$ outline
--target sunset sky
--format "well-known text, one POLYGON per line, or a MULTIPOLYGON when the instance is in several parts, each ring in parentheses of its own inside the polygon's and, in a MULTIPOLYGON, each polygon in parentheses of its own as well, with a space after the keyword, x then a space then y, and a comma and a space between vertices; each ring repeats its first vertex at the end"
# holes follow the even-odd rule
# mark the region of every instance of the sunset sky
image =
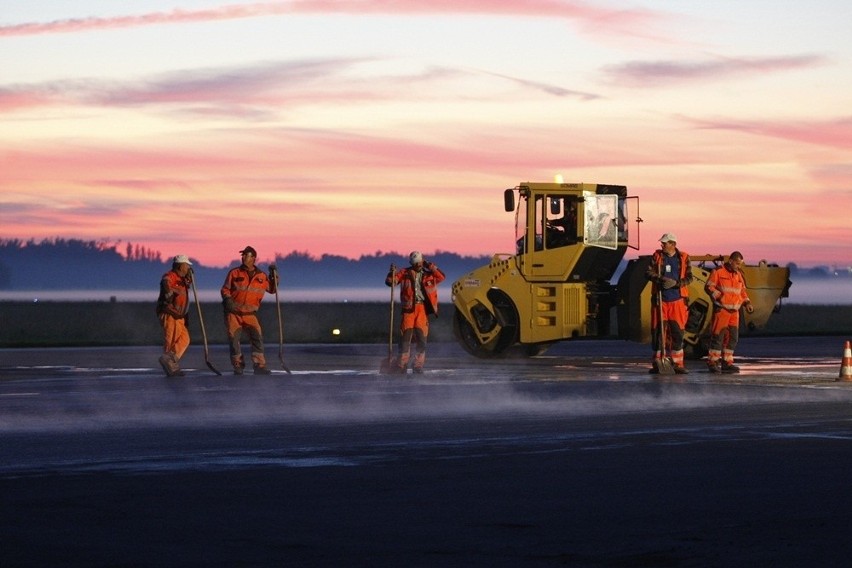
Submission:
POLYGON ((229 265, 244 245, 257 247, 261 260, 295 251, 348 256, 415 249, 476 255, 513 251, 513 216, 503 211, 502 190, 526 181, 551 181, 559 173, 568 182, 623 184, 640 197, 641 249, 627 256, 652 253, 662 232, 676 232, 681 248, 693 254, 743 252, 747 261, 852 266, 852 5, 848 1, 718 0, 711 2, 658 1, 462 0, 309 0, 266 2, 179 0, 36 0, 2 1, 0 15, 0 238, 77 238, 139 244, 169 256, 183 252, 207 265, 229 265))

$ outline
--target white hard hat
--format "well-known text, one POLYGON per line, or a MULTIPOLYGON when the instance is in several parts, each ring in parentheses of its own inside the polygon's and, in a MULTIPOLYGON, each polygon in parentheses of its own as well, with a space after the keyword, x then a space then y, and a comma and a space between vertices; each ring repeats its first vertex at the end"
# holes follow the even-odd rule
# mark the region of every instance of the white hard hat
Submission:
POLYGON ((423 256, 421 252, 417 251, 412 251, 409 256, 409 260, 411 265, 413 265, 424 262, 423 261, 423 256))
POLYGON ((190 261, 188 256, 183 254, 179 254, 174 257, 173 262, 175 264, 185 263, 191 266, 192 264, 190 261))
POLYGON ((670 242, 674 242, 677 243, 677 237, 672 233, 665 233, 660 237, 659 242, 664 243, 670 242))

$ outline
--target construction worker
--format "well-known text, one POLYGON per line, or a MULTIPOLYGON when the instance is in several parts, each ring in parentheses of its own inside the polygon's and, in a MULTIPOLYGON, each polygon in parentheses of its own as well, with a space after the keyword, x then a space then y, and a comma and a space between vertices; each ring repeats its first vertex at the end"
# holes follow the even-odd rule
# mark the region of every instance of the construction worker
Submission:
POLYGON ((396 266, 392 263, 386 278, 386 286, 400 285, 400 299, 402 315, 398 356, 391 369, 394 373, 405 373, 409 362, 412 337, 416 343, 416 352, 412 369, 416 373, 423 373, 429 325, 428 316, 433 313, 437 316, 438 304, 437 285, 445 279, 444 273, 433 263, 424 261, 423 255, 418 251, 412 251, 409 256, 410 267, 397 270, 396 266))
POLYGON ((688 316, 688 287, 693 278, 690 267, 688 253, 678 250, 676 236, 671 233, 665 233, 660 238, 661 248, 654 252, 645 276, 652 282, 652 310, 651 319, 653 356, 651 373, 658 373, 668 346, 670 356, 675 373, 680 374, 689 373, 684 365, 684 352, 683 348, 684 332, 688 316), (661 314, 665 337, 661 338, 661 314))
POLYGON ((754 309, 747 294, 746 285, 741 268, 744 262, 743 255, 738 251, 733 251, 723 265, 713 270, 707 280, 705 290, 713 301, 714 307, 711 331, 711 338, 708 353, 708 366, 711 373, 738 373, 740 369, 734 363, 734 351, 738 341, 740 307, 744 307, 748 313, 753 313, 754 309))
POLYGON ((229 271, 221 289, 226 327, 230 350, 230 356, 235 375, 242 375, 245 365, 240 343, 241 332, 245 331, 248 336, 251 347, 251 356, 254 374, 267 375, 271 373, 266 364, 261 326, 257 317, 257 312, 265 293, 275 293, 278 285, 278 275, 273 264, 269 267, 273 277, 268 277, 256 264, 257 252, 253 247, 247 246, 241 252, 241 265, 229 271))
POLYGON ((191 284, 191 263, 186 255, 180 254, 173 258, 172 268, 161 277, 160 288, 156 311, 164 333, 164 353, 160 356, 159 361, 168 377, 184 376, 184 372, 180 369, 179 361, 190 344, 190 339, 186 323, 189 306, 189 288, 191 284))

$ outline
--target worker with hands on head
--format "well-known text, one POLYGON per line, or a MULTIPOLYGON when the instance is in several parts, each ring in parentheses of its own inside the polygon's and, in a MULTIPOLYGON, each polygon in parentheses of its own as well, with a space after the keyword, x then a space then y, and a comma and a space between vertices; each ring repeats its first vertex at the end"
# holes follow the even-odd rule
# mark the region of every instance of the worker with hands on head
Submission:
POLYGON ((235 375, 241 375, 245 367, 240 341, 241 332, 245 331, 250 341, 253 370, 254 374, 268 375, 272 372, 267 368, 265 359, 262 332, 257 313, 265 293, 276 293, 278 282, 278 275, 275 266, 271 264, 269 278, 256 264, 257 252, 253 247, 247 245, 241 252, 241 265, 230 270, 221 289, 226 330, 229 342, 230 356, 235 375))
POLYGON ((708 369, 714 373, 738 373, 740 369, 734 363, 734 351, 738 342, 740 308, 744 307, 747 313, 752 314, 754 309, 747 294, 746 285, 741 268, 744 262, 743 255, 738 251, 733 251, 722 265, 711 272, 705 285, 705 290, 712 300, 714 307, 711 329, 711 338, 708 353, 708 369))
POLYGON ((684 332, 688 316, 688 287, 693 278, 689 263, 689 255, 677 248, 677 237, 671 233, 665 233, 660 238, 661 248, 654 252, 645 276, 652 284, 652 311, 651 315, 652 343, 654 352, 651 373, 658 372, 660 363, 666 355, 666 345, 661 345, 660 328, 660 311, 667 333, 667 338, 670 342, 670 354, 675 372, 680 375, 688 372, 684 365, 684 332))
POLYGON ((160 282, 160 288, 156 311, 164 334, 164 353, 160 356, 159 361, 167 376, 172 377, 185 375, 179 365, 179 361, 191 343, 187 325, 187 317, 189 306, 189 296, 188 292, 191 285, 191 263, 187 255, 179 254, 173 258, 172 269, 163 275, 160 282))
POLYGON ((406 373, 410 357, 412 338, 416 343, 416 352, 412 368, 415 373, 422 373, 425 359, 429 325, 428 316, 434 313, 437 317, 438 305, 437 286, 445 279, 445 275, 434 263, 425 261, 420 251, 412 251, 409 256, 410 267, 399 269, 392 263, 385 282, 387 286, 400 285, 400 299, 402 316, 398 356, 391 369, 394 373, 406 373))

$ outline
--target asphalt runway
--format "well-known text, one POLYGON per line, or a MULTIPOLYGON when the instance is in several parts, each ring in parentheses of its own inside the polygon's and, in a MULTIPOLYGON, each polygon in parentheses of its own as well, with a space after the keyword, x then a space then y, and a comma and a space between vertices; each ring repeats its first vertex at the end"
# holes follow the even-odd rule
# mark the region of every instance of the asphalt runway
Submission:
MULTIPOLYGON (((0 349, 0 566, 615 566, 848 566, 852 555, 852 382, 837 381, 845 338, 743 338, 738 359, 743 373, 719 376, 703 372, 703 362, 689 362, 690 375, 659 380, 647 374, 649 347, 616 341, 564 342, 535 359, 477 360, 451 344, 433 344, 424 375, 382 375, 378 371, 388 345, 287 345, 284 351, 290 375, 279 369, 267 377, 215 375, 205 366, 201 349, 194 345, 183 360, 186 378, 162 378, 157 348, 0 349)), ((226 347, 211 347, 211 362, 226 373, 226 347)), ((277 364, 277 346, 268 346, 269 364, 277 364)))

